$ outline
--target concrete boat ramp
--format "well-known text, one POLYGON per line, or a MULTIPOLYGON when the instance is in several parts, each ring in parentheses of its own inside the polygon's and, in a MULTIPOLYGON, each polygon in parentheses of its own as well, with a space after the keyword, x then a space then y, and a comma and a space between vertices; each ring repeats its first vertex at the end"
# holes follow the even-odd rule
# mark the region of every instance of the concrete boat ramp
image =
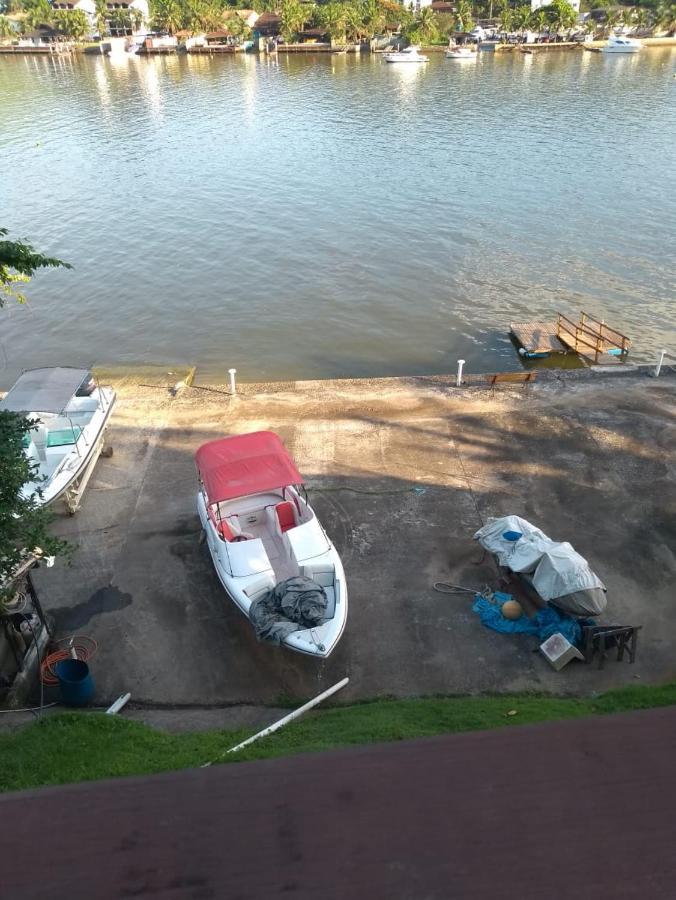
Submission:
POLYGON ((524 691, 587 693, 630 683, 676 678, 673 588, 676 578, 674 371, 665 369, 657 380, 641 369, 547 373, 533 387, 490 391, 483 385, 459 387, 444 377, 245 385, 232 397, 226 387, 196 383, 173 394, 166 387, 178 380, 116 378, 119 400, 108 435, 115 454, 99 462, 80 510, 74 518, 57 511, 56 530, 76 546, 72 562, 36 572, 37 588, 61 635, 88 634, 100 643, 92 665, 101 704, 128 690, 136 702, 158 708, 275 705, 282 698, 310 697, 348 673, 351 679, 339 702, 379 696, 524 691), (348 577, 350 608, 346 632, 332 656, 323 663, 256 642, 253 631, 222 590, 199 532, 193 453, 201 442, 217 436, 265 428, 279 432, 307 479, 313 504, 341 553, 348 577), (478 588, 495 581, 495 572, 471 537, 488 517, 511 513, 524 515, 555 539, 570 540, 607 583, 609 602, 604 621, 642 625, 636 665, 608 662, 603 670, 577 663, 556 674, 536 652, 535 638, 499 635, 481 626, 468 598, 435 593, 433 582, 446 581, 478 588))

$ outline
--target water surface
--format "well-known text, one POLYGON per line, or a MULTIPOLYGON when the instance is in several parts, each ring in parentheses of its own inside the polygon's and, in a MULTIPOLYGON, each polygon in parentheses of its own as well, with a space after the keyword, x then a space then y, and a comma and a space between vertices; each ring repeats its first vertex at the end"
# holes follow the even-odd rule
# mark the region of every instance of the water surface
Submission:
POLYGON ((0 58, 0 223, 74 265, 75 270, 42 273, 29 288, 30 308, 8 307, 0 318, 0 381, 7 382, 22 366, 89 361, 105 364, 198 363, 203 374, 216 375, 235 365, 244 380, 435 373, 453 370, 459 356, 476 372, 520 366, 506 333, 509 323, 586 309, 633 337, 637 356, 653 358, 655 346, 675 348, 674 185, 676 133, 676 53, 654 49, 623 58, 583 52, 528 56, 481 54, 479 62, 465 63, 436 57, 425 67, 388 66, 376 57, 173 57, 120 60, 80 56, 68 59, 0 58))

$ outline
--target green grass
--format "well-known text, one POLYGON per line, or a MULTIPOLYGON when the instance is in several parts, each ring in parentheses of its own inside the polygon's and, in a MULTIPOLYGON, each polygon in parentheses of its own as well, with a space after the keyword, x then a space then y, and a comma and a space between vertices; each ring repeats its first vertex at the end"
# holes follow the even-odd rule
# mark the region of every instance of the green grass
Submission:
POLYGON ((517 726, 521 724, 657 707, 676 704, 676 683, 657 687, 635 686, 613 691, 595 698, 561 698, 533 695, 428 698, 404 700, 380 700, 347 707, 336 707, 318 711, 234 755, 223 758, 224 751, 249 735, 250 731, 214 731, 170 735, 122 718, 96 713, 69 713, 50 715, 23 729, 0 735, 0 790, 10 790, 119 776, 151 773, 198 766, 208 761, 236 762, 380 741, 392 741, 464 731, 517 726))

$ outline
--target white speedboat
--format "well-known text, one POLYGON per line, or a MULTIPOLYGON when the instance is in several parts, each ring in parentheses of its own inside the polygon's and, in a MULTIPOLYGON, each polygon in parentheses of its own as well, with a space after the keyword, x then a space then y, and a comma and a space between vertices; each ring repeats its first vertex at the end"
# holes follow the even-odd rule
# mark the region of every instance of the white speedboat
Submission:
POLYGON ((24 496, 35 495, 40 505, 48 505, 63 496, 70 511, 75 511, 90 475, 103 447, 104 434, 117 396, 111 387, 99 387, 88 370, 68 367, 52 367, 24 371, 0 403, 0 409, 19 413, 36 422, 25 438, 24 453, 33 465, 34 479, 23 487, 24 496))
POLYGON ((308 628, 304 622, 281 622, 289 629, 278 641, 285 647, 314 657, 328 657, 342 635, 347 619, 348 598, 343 567, 337 551, 307 500, 302 478, 278 435, 264 431, 219 439, 202 445, 195 454, 200 486, 197 497, 198 512, 217 574, 224 588, 241 611, 249 618, 252 604, 269 596, 270 590, 292 578, 304 576, 322 587, 327 602, 319 620, 308 628))
POLYGON ((402 50, 383 54, 383 59, 388 63, 425 63, 429 61, 429 57, 419 54, 419 46, 412 45, 402 50))
POLYGON ((642 44, 638 40, 620 35, 610 35, 606 45, 601 48, 602 52, 607 53, 636 53, 642 49, 642 44))
POLYGON ((458 46, 460 45, 448 48, 445 52, 445 57, 449 59, 476 59, 477 55, 471 48, 464 46, 458 46))

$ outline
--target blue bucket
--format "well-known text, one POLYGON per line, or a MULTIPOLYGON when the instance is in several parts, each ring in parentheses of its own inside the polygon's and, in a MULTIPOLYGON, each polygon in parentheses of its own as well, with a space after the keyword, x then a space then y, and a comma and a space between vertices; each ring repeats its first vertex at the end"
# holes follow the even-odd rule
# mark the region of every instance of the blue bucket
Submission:
POLYGON ((91 700, 94 694, 94 683, 87 663, 78 659, 67 659, 59 662, 55 665, 55 670, 59 683, 61 697, 64 704, 70 706, 84 706, 91 700))

